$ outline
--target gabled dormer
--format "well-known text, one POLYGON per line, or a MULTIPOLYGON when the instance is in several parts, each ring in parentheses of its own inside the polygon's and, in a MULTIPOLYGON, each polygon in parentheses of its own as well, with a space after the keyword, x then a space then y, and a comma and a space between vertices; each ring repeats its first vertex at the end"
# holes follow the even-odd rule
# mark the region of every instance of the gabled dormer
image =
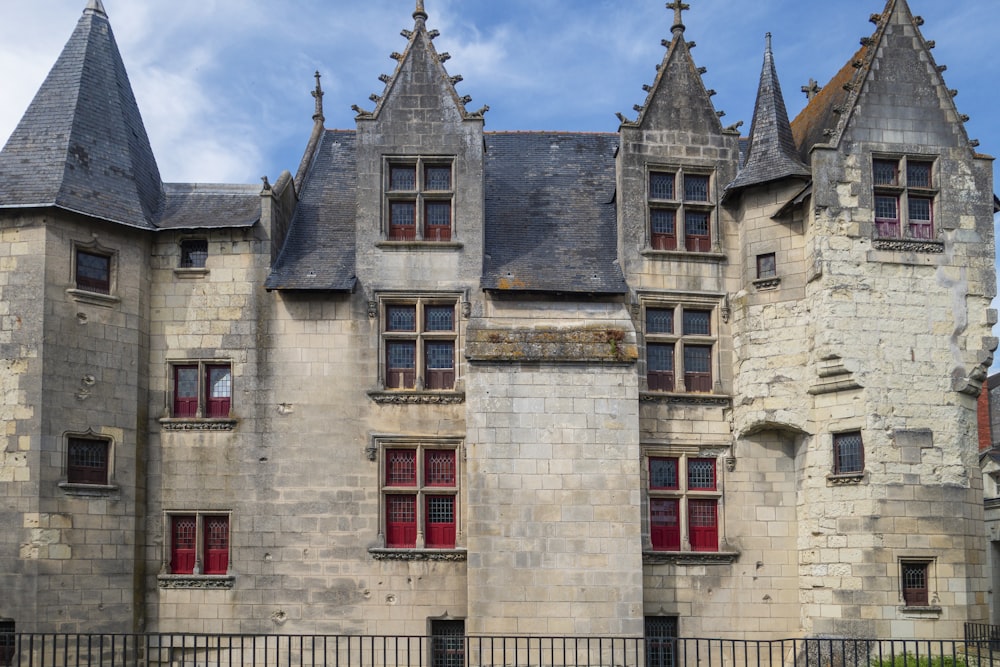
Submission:
POLYGON ((428 17, 423 0, 417 0, 413 29, 401 31, 407 43, 403 51, 390 56, 398 62, 393 74, 379 77, 386 84, 382 94, 370 96, 376 107, 368 112, 355 105, 358 142, 357 256, 359 281, 379 287, 439 285, 449 280, 478 279, 482 256, 483 204, 483 115, 488 107, 470 113, 466 108, 471 99, 458 93, 455 87, 462 77, 450 75, 444 67, 450 55, 438 52, 433 42, 439 33, 426 27, 428 17))

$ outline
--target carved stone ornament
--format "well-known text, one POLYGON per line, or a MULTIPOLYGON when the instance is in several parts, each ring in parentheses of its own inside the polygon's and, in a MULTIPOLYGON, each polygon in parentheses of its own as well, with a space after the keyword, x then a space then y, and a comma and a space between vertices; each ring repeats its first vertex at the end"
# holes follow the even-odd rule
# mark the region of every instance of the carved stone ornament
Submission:
POLYGON ((640 402, 657 403, 676 405, 688 405, 718 407, 730 407, 732 404, 732 397, 727 395, 701 394, 683 394, 648 392, 642 392, 640 395, 640 402))
POLYGON ((865 477, 863 472, 858 473, 838 474, 831 474, 827 476, 827 483, 831 486, 844 486, 859 485, 864 481, 865 477))
POLYGON ((175 419, 165 418, 159 420, 164 431, 234 431, 239 420, 233 419, 175 419))
POLYGON ((662 564, 667 564, 684 566, 717 565, 731 564, 737 562, 740 556, 739 552, 657 552, 643 551, 643 563, 651 565, 662 564))
POLYGON ((368 550, 375 561, 425 561, 448 562, 466 562, 468 553, 464 550, 433 550, 411 549, 377 549, 373 548, 368 550))
POLYGON ((213 590, 228 590, 234 588, 235 576, 229 575, 157 575, 158 587, 164 589, 190 589, 213 590))
POLYGON ((932 254, 941 254, 944 250, 944 243, 939 241, 903 239, 873 239, 873 249, 900 252, 910 252, 932 254))
POLYGON ((397 391, 380 391, 374 390, 368 392, 368 396, 377 404, 390 405, 433 404, 440 405, 457 405, 465 402, 465 392, 397 391))

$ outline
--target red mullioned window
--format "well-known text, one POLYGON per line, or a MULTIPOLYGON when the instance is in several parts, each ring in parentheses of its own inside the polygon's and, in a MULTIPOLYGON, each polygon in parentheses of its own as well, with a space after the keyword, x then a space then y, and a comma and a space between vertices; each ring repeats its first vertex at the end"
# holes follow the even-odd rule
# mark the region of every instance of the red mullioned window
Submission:
POLYGON ((457 449, 418 446, 408 448, 385 448, 384 456, 385 545, 389 548, 413 548, 417 546, 419 535, 423 534, 423 547, 437 549, 455 548, 457 536, 457 490, 458 484, 457 449))

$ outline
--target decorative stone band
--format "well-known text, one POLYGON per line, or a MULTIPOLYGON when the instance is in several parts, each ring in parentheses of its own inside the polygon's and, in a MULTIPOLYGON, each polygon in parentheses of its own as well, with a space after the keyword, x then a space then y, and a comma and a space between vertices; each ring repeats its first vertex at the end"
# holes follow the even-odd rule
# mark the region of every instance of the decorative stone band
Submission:
POLYGON ((732 397, 727 395, 691 393, 689 394, 646 392, 640 392, 640 402, 669 404, 678 405, 690 405, 716 407, 731 407, 732 403, 732 397))
POLYGON ((939 241, 903 239, 874 239, 872 245, 874 249, 901 252, 908 252, 938 254, 943 253, 944 249, 944 243, 939 241))
POLYGON ((157 575, 158 587, 162 589, 196 589, 211 590, 230 589, 234 588, 235 576, 231 575, 157 575))
POLYGON ((540 362, 573 363, 581 362, 619 364, 624 363, 633 364, 638 358, 638 348, 632 335, 624 327, 594 325, 581 327, 561 329, 547 327, 500 329, 486 328, 469 330, 467 336, 467 356, 470 361, 501 362, 540 362))
POLYGON ((373 391, 366 392, 375 403, 382 404, 422 404, 453 405, 465 403, 465 392, 404 391, 373 391))
POLYGON ((233 431, 238 423, 238 419, 178 419, 164 418, 159 420, 163 429, 169 431, 233 431))
POLYGON ((717 552, 658 552, 644 551, 643 556, 643 563, 649 565, 666 564, 686 566, 733 564, 738 561, 740 553, 723 551, 717 552))
POLYGON ((386 549, 370 548, 369 552, 375 561, 428 561, 451 562, 466 562, 468 553, 464 550, 407 549, 386 549))

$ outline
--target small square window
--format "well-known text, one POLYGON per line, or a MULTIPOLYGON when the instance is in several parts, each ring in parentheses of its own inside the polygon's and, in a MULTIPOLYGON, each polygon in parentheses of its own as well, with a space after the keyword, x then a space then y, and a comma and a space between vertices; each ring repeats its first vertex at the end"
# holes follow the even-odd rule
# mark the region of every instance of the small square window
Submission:
POLYGON ((837 433, 833 435, 834 474, 861 474, 864 470, 864 448, 860 430, 842 433, 837 433))
POLYGON ((207 240, 201 239, 191 239, 181 241, 181 255, 180 268, 204 268, 206 264, 208 252, 208 244, 207 240))
POLYGON ((679 489, 678 466, 678 458, 673 458, 651 457, 649 460, 649 475, 650 473, 649 485, 651 489, 679 489))
POLYGON ((76 289, 108 295, 111 289, 111 256, 77 248, 76 253, 76 289))
POLYGON ((775 253, 759 254, 756 259, 757 269, 757 279, 766 279, 776 277, 776 262, 775 253))
POLYGON ((109 484, 109 474, 110 442, 105 439, 70 437, 68 441, 67 458, 67 482, 71 484, 101 485, 105 486, 109 484))

